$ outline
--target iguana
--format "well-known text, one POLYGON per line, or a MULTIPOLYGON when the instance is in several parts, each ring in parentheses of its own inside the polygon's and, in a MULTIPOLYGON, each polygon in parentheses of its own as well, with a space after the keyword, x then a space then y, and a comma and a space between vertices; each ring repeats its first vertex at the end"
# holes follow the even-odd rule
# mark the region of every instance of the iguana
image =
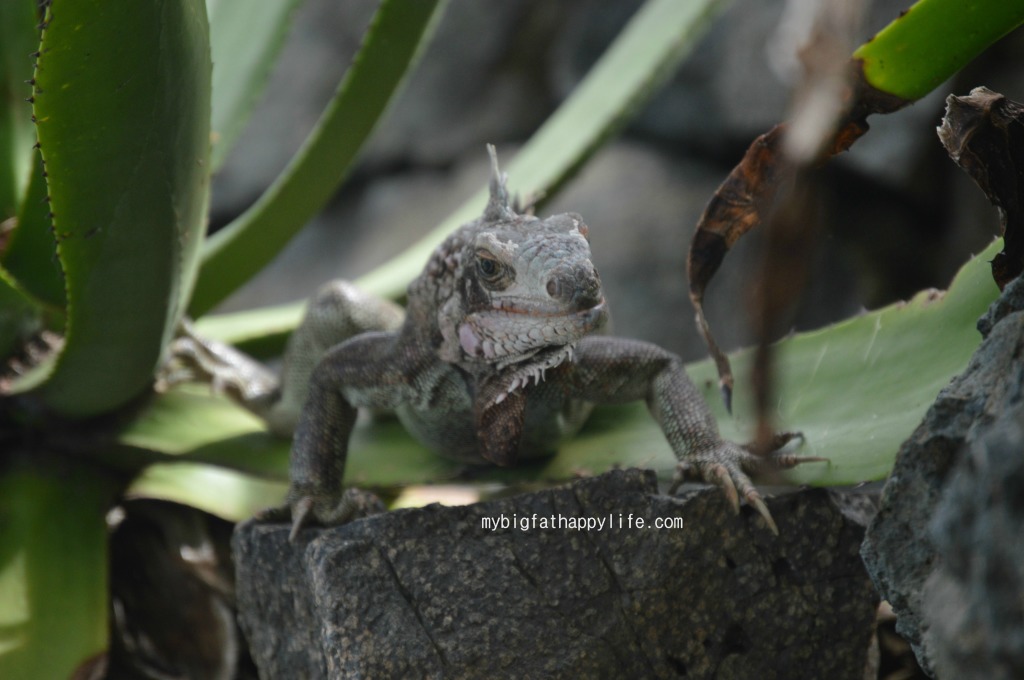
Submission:
POLYGON ((778 451, 798 434, 779 433, 766 457, 721 437, 708 406, 688 376, 679 357, 651 343, 599 334, 608 314, 600 280, 591 258, 588 229, 580 216, 571 212, 542 219, 518 212, 511 202, 493 145, 488 147, 492 169, 489 201, 481 217, 458 228, 433 252, 421 274, 409 285, 407 310, 369 295, 347 282, 332 282, 321 289, 290 340, 280 381, 261 365, 230 347, 186 333, 175 346, 175 356, 265 421, 279 435, 294 435, 290 466, 291 486, 284 514, 291 514, 293 538, 306 521, 341 524, 357 513, 363 503, 357 490, 342 490, 348 443, 359 408, 392 410, 415 438, 443 455, 467 462, 511 465, 518 460, 551 454, 561 440, 577 431, 594 405, 644 400, 679 460, 674 488, 683 480, 696 479, 720 485, 738 513, 740 496, 757 509, 774 532, 778 531, 749 474, 826 459, 778 451))

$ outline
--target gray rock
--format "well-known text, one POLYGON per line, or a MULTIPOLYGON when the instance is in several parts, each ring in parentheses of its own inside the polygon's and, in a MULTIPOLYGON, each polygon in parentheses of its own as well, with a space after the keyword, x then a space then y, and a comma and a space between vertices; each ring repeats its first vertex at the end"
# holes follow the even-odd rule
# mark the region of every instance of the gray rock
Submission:
POLYGON ((1019 277, 1009 283, 999 297, 979 320, 977 326, 983 337, 988 337, 995 325, 1008 315, 1018 311, 1024 310, 1024 278, 1019 277))
MULTIPOLYGON (((508 0, 498 3, 481 3, 474 0, 450 0, 424 53, 386 112, 362 154, 358 173, 387 176, 408 167, 444 168, 471 149, 482 149, 484 143, 526 138, 558 104, 548 91, 543 74, 545 49, 536 49, 557 40, 562 14, 558 7, 539 0, 508 0)), ((305 0, 295 12, 294 23, 262 97, 221 172, 214 178, 213 213, 225 217, 243 208, 273 181, 313 128, 356 53, 378 3, 329 0, 305 0)))
POLYGON ((475 0, 450 0, 433 37, 417 67, 389 109, 363 155, 369 164, 388 167, 401 162, 414 166, 445 167, 472 150, 480 149, 481 139, 493 143, 525 139, 541 125, 557 104, 544 79, 546 46, 557 41, 564 22, 562 3, 547 3, 542 0, 507 0, 497 3, 482 3, 475 0))
POLYGON ((879 511, 869 528, 862 552, 869 571, 883 597, 889 600, 898 617, 897 629, 911 644, 923 668, 932 673, 936 652, 934 638, 927 633, 933 622, 923 614, 926 596, 924 585, 943 563, 934 543, 928 536, 928 527, 965 447, 982 439, 992 423, 1018 403, 1024 390, 1024 312, 1008 313, 1010 300, 1020 304, 1019 282, 1010 286, 985 317, 989 322, 989 334, 975 353, 965 371, 941 391, 922 423, 900 449, 894 468, 885 486, 879 511))
POLYGON ((938 678, 979 678, 1005 680, 1024 677, 1024 533, 1020 530, 1024 522, 1024 467, 1024 404, 1018 393, 1016 402, 976 441, 958 463, 940 499, 931 528, 931 537, 937 551, 937 566, 922 588, 923 616, 930 626, 925 634, 926 645, 933 653, 934 668, 938 678))
POLYGON ((617 471, 560 488, 471 506, 394 511, 336 528, 303 530, 298 545, 288 545, 285 525, 241 524, 234 537, 241 622, 263 677, 551 677, 862 678, 877 600, 856 551, 863 529, 843 515, 825 491, 809 491, 768 501, 782 534, 775 538, 750 508, 734 516, 718 490, 703 490, 684 500, 658 494, 653 472, 617 471), (544 529, 533 522, 553 517, 612 521, 602 530, 544 529), (637 517, 650 524, 659 518, 683 520, 680 529, 635 528, 637 517), (510 525, 493 531, 481 527, 483 519, 505 517, 510 525))
POLYGON ((211 213, 215 220, 222 220, 239 213, 273 182, 313 128, 333 94, 360 44, 362 35, 373 15, 375 4, 363 2, 338 2, 334 0, 305 0, 294 13, 291 26, 280 54, 270 74, 264 93, 218 174, 214 175, 211 213))

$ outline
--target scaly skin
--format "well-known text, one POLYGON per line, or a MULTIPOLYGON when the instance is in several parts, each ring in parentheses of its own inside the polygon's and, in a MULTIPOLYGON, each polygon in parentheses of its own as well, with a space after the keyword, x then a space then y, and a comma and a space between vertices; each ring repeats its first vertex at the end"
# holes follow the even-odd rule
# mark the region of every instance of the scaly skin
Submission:
MULTIPOLYGON (((366 496, 342 489, 348 442, 359 408, 394 410, 410 432, 437 452, 466 461, 510 465, 523 458, 547 454, 582 425, 592 405, 644 400, 679 460, 676 483, 693 478, 721 486, 737 512, 741 496, 760 511, 773 531, 776 527, 748 475, 822 459, 774 452, 765 457, 721 438, 713 416, 676 356, 648 342, 596 335, 608 315, 598 275, 591 260, 587 227, 577 214, 561 214, 543 220, 516 212, 511 206, 492 146, 491 198, 482 217, 457 229, 436 249, 420 276, 409 287, 405 319, 388 303, 365 296, 347 284, 335 284, 323 290, 290 344, 281 387, 266 383, 265 374, 245 365, 230 348, 193 337, 184 340, 193 369, 223 386, 232 397, 266 419, 277 432, 287 432, 297 420, 291 457, 289 507, 266 516, 291 515, 293 537, 308 520, 328 525, 344 522, 364 510, 366 496), (244 395, 253 375, 265 386, 248 399, 244 395), (297 407, 307 381, 309 390, 300 414, 297 407), (311 368, 326 346, 346 338, 332 348, 311 368)), ((780 434, 775 443, 780 447, 797 435, 780 434)))

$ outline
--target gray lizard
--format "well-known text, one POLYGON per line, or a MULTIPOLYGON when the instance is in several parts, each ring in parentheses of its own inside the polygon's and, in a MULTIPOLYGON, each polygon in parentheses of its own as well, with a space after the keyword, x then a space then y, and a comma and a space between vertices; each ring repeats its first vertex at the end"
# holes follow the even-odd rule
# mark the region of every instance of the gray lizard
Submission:
POLYGON ((434 251, 421 274, 409 286, 406 314, 395 304, 372 297, 345 282, 334 282, 321 289, 289 343, 280 382, 261 365, 227 346, 186 334, 174 349, 178 358, 263 419, 275 433, 294 436, 290 466, 291 485, 285 514, 292 518, 292 538, 309 519, 327 525, 345 522, 359 512, 364 502, 358 491, 342 489, 348 443, 359 408, 393 410, 416 439, 442 454, 465 462, 510 465, 521 459, 551 454, 560 440, 578 431, 594 404, 615 404, 644 399, 679 460, 674 488, 686 478, 719 484, 738 513, 740 496, 757 509, 773 531, 778 531, 749 474, 825 459, 777 451, 796 434, 779 433, 766 457, 720 437, 715 419, 677 356, 650 343, 598 334, 608 315, 598 273, 591 260, 588 229, 579 215, 568 213, 540 219, 512 207, 493 147, 488 147, 492 163, 489 201, 482 216, 456 230, 434 251))

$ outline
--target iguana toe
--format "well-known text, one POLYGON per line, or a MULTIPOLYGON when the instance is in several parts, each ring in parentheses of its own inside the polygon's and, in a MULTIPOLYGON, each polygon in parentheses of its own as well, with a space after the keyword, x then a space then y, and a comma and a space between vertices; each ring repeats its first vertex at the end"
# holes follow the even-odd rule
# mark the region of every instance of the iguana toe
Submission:
MULTIPOLYGON (((740 496, 763 517, 769 529, 778 536, 779 531, 761 495, 750 478, 750 474, 791 468, 802 463, 827 461, 828 459, 817 456, 802 456, 775 451, 764 456, 754 454, 749 447, 722 440, 717 445, 695 453, 687 459, 679 463, 670 490, 672 494, 683 481, 690 480, 711 483, 721 488, 734 511, 738 513, 740 496)), ((781 446, 795 438, 804 438, 798 433, 783 433, 776 436, 774 442, 781 446)))

